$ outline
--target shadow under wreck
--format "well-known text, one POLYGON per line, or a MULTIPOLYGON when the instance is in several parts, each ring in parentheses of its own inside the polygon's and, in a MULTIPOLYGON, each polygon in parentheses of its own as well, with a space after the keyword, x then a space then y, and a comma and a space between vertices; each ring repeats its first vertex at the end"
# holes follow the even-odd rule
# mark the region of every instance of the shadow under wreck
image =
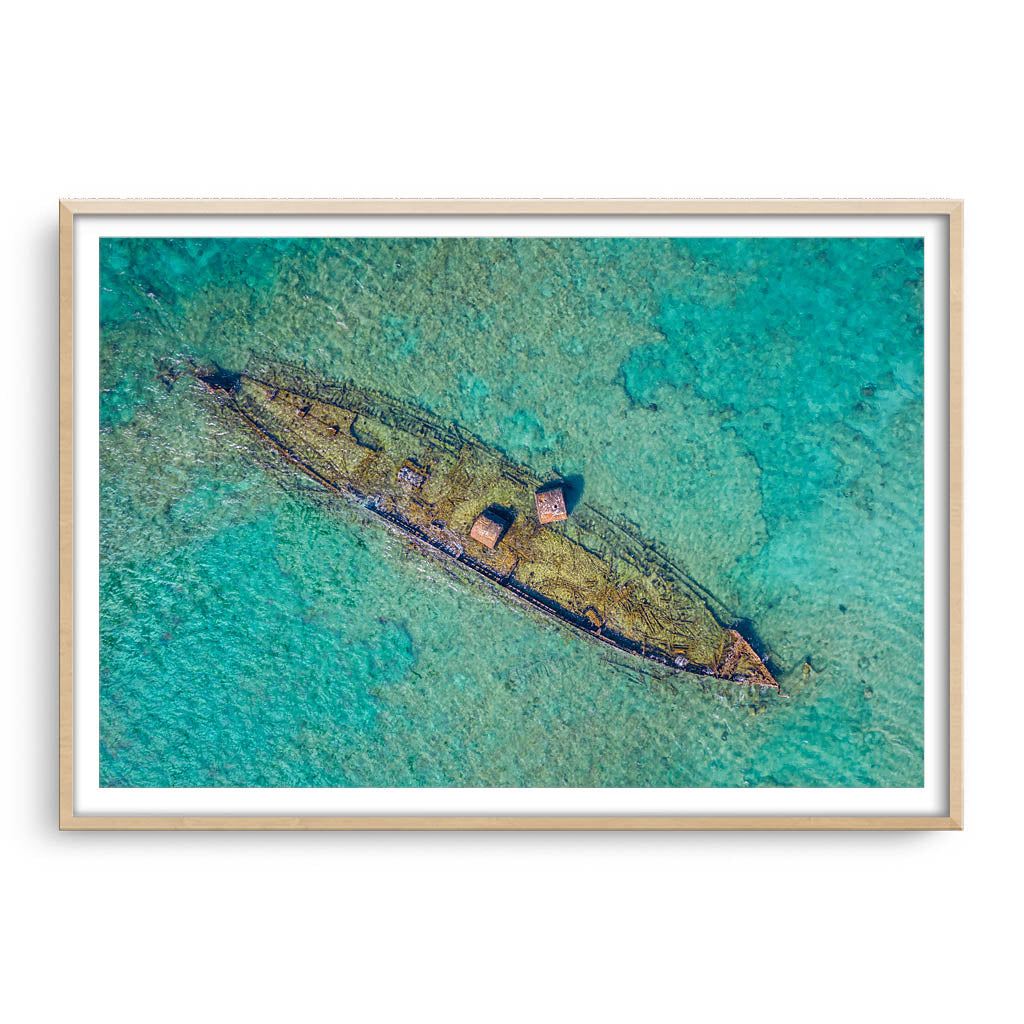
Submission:
POLYGON ((682 672, 778 690, 779 685, 740 631, 723 625, 711 610, 715 600, 631 527, 582 502, 573 507, 559 482, 545 481, 472 436, 422 410, 366 388, 316 381, 300 368, 255 360, 244 373, 210 367, 194 370, 197 379, 231 421, 256 437, 275 460, 290 464, 315 481, 326 493, 346 497, 407 539, 418 551, 460 564, 496 586, 504 594, 609 647, 652 663, 682 672))

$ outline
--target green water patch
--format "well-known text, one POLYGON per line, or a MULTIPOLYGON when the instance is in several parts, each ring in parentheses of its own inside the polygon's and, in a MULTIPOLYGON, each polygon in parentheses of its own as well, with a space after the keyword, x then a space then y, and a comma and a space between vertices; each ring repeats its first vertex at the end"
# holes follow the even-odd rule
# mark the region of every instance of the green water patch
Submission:
POLYGON ((160 561, 103 569, 101 744, 101 782, 109 786, 309 786, 347 783, 345 755, 372 741, 379 702, 371 683, 386 678, 400 678, 415 661, 410 639, 399 623, 363 617, 342 605, 333 606, 329 615, 278 564, 274 553, 293 536, 294 524, 262 519, 243 529, 225 531, 207 543, 179 549, 160 561))

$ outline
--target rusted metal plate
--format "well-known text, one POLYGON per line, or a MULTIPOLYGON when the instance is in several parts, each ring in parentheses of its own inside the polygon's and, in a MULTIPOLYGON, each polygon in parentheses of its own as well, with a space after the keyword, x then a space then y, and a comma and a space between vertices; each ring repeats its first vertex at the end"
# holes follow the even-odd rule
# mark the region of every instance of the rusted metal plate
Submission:
POLYGON ((541 524, 545 524, 564 520, 568 518, 563 490, 558 485, 541 490, 535 493, 535 498, 538 520, 541 524))
POLYGON ((477 517, 470 532, 470 536, 481 544, 488 548, 493 549, 501 538, 506 529, 508 524, 506 519, 498 513, 487 510, 477 517))

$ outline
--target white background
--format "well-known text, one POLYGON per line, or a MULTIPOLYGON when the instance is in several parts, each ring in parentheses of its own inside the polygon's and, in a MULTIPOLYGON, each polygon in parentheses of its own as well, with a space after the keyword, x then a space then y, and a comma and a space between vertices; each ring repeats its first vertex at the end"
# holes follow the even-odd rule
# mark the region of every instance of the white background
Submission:
POLYGON ((901 1020, 1006 1019, 1019 1011, 1021 666, 1014 648, 1020 617, 1021 262, 1019 25, 1012 5, 875 2, 676 5, 614 4, 221 5, 183 1, 176 4, 21 5, 8 15, 0 78, 4 99, 4 205, 0 317, 6 362, 3 645, 6 671, 0 774, 4 790, 3 1008, 17 1021, 508 1020, 901 1020), (967 201, 967 830, 957 835, 631 835, 59 834, 56 830, 56 201, 59 196, 964 196, 967 201))

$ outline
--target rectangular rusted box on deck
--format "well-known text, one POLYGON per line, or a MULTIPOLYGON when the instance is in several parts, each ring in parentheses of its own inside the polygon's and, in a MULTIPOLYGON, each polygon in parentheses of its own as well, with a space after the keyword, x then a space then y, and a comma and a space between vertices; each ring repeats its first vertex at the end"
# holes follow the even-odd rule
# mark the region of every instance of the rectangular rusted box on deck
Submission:
POLYGON ((561 521, 567 519, 567 511, 563 491, 560 486, 554 486, 534 493, 539 523, 544 524, 561 521))
POLYGON ((470 536, 479 543, 489 548, 493 549, 501 538, 508 524, 504 517, 492 510, 485 510, 476 520, 471 529, 470 536))

